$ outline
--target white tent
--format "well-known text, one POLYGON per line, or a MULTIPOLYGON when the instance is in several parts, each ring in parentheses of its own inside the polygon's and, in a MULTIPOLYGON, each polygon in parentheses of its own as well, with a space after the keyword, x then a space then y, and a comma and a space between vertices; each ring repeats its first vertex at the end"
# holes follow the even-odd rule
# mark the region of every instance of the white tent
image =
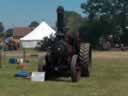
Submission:
POLYGON ((31 32, 22 38, 20 39, 21 43, 21 46, 24 48, 35 48, 36 47, 38 42, 42 40, 43 40, 44 37, 49 37, 50 35, 54 35, 56 33, 55 30, 52 29, 46 22, 42 22, 39 26, 36 27, 38 28, 36 28, 31 32))

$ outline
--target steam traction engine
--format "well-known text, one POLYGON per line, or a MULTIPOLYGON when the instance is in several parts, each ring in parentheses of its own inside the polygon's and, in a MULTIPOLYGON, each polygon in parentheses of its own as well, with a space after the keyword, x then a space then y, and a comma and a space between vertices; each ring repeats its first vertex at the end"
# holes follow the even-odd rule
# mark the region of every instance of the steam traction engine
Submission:
POLYGON ((89 76, 91 59, 91 52, 89 43, 81 42, 82 40, 79 39, 80 36, 76 35, 69 34, 65 32, 64 27, 64 8, 60 6, 57 10, 57 29, 56 38, 55 36, 54 40, 50 40, 51 43, 49 45, 46 57, 45 58, 46 64, 39 68, 39 71, 45 71, 46 73, 46 79, 54 79, 58 77, 67 77, 71 76, 73 82, 77 82, 80 78, 80 76, 89 76))

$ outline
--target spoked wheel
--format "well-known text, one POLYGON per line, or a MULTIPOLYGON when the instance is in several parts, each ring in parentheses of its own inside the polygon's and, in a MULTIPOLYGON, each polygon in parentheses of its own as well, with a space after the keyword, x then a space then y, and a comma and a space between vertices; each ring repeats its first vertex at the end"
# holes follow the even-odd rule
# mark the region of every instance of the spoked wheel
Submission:
POLYGON ((92 59, 91 55, 91 51, 90 44, 88 43, 81 43, 80 46, 80 54, 78 55, 80 55, 79 59, 80 57, 80 61, 82 72, 82 76, 89 77, 90 76, 91 66, 91 57, 92 59))
POLYGON ((80 77, 81 73, 80 68, 78 64, 78 55, 74 55, 72 56, 71 65, 71 74, 72 82, 76 82, 80 80, 80 77))

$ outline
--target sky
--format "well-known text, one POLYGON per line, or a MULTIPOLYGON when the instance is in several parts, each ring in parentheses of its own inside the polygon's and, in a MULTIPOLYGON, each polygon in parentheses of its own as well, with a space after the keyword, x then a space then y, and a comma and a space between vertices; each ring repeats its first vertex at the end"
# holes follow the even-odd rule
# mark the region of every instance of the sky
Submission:
POLYGON ((31 22, 35 20, 39 22, 44 21, 46 21, 49 25, 53 27, 55 25, 56 19, 56 9, 59 5, 63 6, 65 10, 75 11, 81 14, 82 14, 82 10, 79 5, 87 0, 0 0, 0 21, 3 22, 4 25, 6 29, 13 27, 20 26, 28 26, 31 22))

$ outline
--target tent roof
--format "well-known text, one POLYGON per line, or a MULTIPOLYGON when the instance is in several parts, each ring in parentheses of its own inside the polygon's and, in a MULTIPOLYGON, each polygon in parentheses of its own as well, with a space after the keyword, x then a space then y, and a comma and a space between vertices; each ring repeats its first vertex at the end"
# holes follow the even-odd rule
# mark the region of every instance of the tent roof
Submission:
POLYGON ((43 38, 47 36, 48 38, 52 33, 52 35, 56 33, 55 30, 52 29, 46 22, 42 22, 42 24, 41 22, 39 26, 38 26, 31 32, 19 40, 23 41, 22 40, 24 41, 25 40, 43 40, 43 38))

